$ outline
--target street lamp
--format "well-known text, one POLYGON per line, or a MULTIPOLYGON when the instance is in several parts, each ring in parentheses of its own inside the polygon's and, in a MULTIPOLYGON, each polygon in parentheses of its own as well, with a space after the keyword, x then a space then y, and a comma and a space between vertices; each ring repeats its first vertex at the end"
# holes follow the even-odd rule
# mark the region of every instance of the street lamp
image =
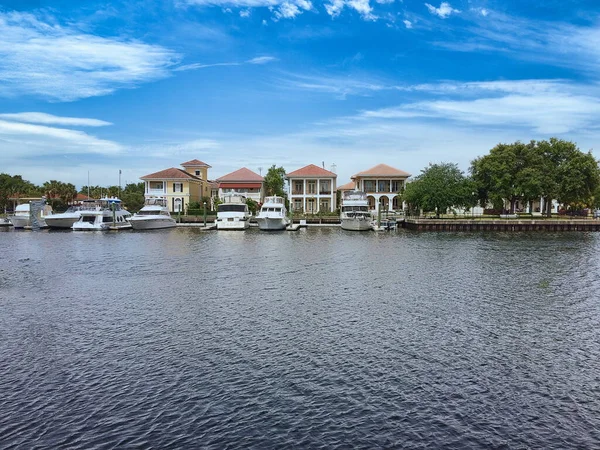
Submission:
POLYGON ((206 209, 207 202, 205 200, 203 203, 204 208, 203 211, 204 223, 204 227, 206 227, 207 212, 206 209))

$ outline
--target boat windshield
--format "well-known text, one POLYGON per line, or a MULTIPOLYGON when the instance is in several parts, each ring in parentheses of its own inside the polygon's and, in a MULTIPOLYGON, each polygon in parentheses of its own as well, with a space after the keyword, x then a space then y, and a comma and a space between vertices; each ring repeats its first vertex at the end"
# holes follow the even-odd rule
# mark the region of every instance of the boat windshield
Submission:
POLYGON ((368 206, 343 206, 342 209, 343 212, 368 212, 368 206))
POLYGON ((246 212, 246 205, 244 204, 222 204, 218 206, 218 212, 246 212))
POLYGON ((156 215, 161 213, 158 211, 145 210, 141 210, 136 214, 141 215, 146 215, 150 216, 151 215, 156 215))

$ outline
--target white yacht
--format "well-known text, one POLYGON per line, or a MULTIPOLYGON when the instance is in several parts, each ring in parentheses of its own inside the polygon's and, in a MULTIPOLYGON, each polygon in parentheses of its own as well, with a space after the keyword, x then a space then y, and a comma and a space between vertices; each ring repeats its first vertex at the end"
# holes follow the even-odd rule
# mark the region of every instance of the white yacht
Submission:
POLYGON ((117 198, 102 198, 96 202, 96 206, 92 209, 82 211, 80 218, 72 225, 72 229, 76 231, 82 231, 131 229, 132 227, 130 222, 131 214, 121 206, 121 200, 117 198))
POLYGON ((81 203, 82 204, 70 206, 65 212, 53 214, 46 216, 45 221, 49 228, 54 229, 71 229, 73 224, 79 220, 83 211, 95 210, 98 203, 94 200, 86 200, 81 203))
POLYGON ((31 205, 31 202, 27 202, 16 206, 14 215, 7 217, 15 229, 20 228, 32 228, 37 227, 42 228, 46 228, 45 217, 53 212, 50 205, 45 204, 40 208, 35 217, 33 217, 31 205))
POLYGON ((364 231, 371 230, 371 224, 372 218, 368 208, 368 201, 365 193, 360 191, 345 191, 343 196, 340 217, 342 229, 354 231, 364 231))
POLYGON ((176 220, 170 216, 169 210, 167 206, 167 200, 164 198, 157 198, 154 197, 146 199, 144 207, 129 220, 134 230, 145 230, 171 228, 176 226, 176 220))
POLYGON ((217 230, 244 230, 248 228, 250 215, 245 196, 237 194, 230 194, 225 197, 225 201, 218 206, 216 222, 217 230))
POLYGON ((257 222, 260 230, 284 230, 290 224, 290 220, 287 216, 287 210, 285 206, 285 202, 283 198, 278 196, 272 196, 270 197, 266 197, 259 213, 256 217, 257 222))

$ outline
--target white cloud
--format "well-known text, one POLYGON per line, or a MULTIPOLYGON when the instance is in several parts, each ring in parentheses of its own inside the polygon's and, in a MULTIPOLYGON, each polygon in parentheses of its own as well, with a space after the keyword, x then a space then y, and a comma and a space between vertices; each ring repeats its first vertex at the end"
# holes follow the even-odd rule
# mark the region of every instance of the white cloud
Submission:
POLYGON ((61 155, 77 153, 86 154, 90 153, 107 154, 117 154, 125 148, 116 142, 100 139, 81 131, 12 121, 0 120, 0 141, 2 141, 2 157, 8 160, 15 158, 32 158, 47 155, 61 155))
POLYGON ((270 56, 262 56, 260 57, 256 57, 251 59, 246 62, 250 64, 260 65, 269 63, 277 60, 277 58, 270 56))
POLYGON ((180 59, 178 54, 161 46, 145 44, 141 42, 116 38, 105 38, 84 33, 74 28, 42 21, 33 15, 20 12, 0 13, 0 96, 33 95, 56 101, 71 101, 83 98, 108 94, 120 88, 128 88, 169 76, 171 67, 180 59))
POLYGON ((27 112, 23 113, 8 113, 0 114, 0 119, 20 122, 41 124, 48 125, 79 126, 96 127, 112 125, 112 123, 96 119, 86 118, 62 117, 44 113, 36 112, 27 112))
POLYGON ((269 56, 261 56, 250 59, 244 62, 233 62, 215 63, 209 64, 199 63, 195 63, 178 66, 178 67, 172 70, 176 71, 182 71, 193 70, 216 67, 239 66, 246 64, 261 65, 269 63, 277 60, 277 58, 269 56))
POLYGON ((479 12, 482 16, 487 17, 489 13, 489 11, 487 9, 483 8, 482 7, 479 11, 479 12))
POLYGON ((514 81, 463 83, 444 83, 440 85, 427 85, 413 86, 414 90, 427 91, 435 95, 442 94, 446 97, 454 94, 455 99, 434 99, 405 104, 395 107, 362 112, 362 117, 384 119, 401 119, 422 118, 448 120, 458 123, 505 129, 527 129, 534 133, 551 134, 562 134, 582 130, 594 126, 600 113, 600 99, 597 87, 578 87, 562 81, 538 80, 520 80, 514 81))
POLYGON ((311 75, 298 74, 288 73, 286 77, 279 80, 280 87, 288 89, 294 89, 310 91, 320 93, 332 94, 337 98, 342 100, 346 99, 348 95, 369 96, 375 92, 387 90, 396 90, 397 87, 378 80, 372 80, 349 76, 311 75))
POLYGON ((250 16, 251 14, 251 13, 250 9, 244 9, 246 10, 241 10, 239 14, 240 16, 241 17, 246 18, 250 16))
POLYGON ((438 8, 435 7, 429 3, 425 3, 425 5, 431 14, 437 15, 439 17, 443 19, 447 18, 453 13, 460 13, 460 10, 454 9, 450 4, 446 2, 442 2, 438 8))
POLYGON ((330 16, 335 17, 339 16, 339 15, 345 7, 352 9, 359 13, 363 19, 368 20, 376 20, 377 16, 373 14, 373 9, 370 5, 369 0, 330 0, 325 6, 327 12, 330 16))
POLYGON ((404 23, 406 28, 408 29, 412 29, 413 27, 413 25, 411 21, 407 20, 403 20, 403 24, 404 23))

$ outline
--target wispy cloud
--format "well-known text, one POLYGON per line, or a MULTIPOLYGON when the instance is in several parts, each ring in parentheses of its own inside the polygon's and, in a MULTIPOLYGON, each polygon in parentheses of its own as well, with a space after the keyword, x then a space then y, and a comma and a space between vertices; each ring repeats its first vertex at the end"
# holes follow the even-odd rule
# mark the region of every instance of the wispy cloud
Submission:
POLYGON ((173 71, 181 71, 194 70, 214 67, 233 66, 241 66, 246 64, 257 65, 263 65, 272 62, 277 61, 277 57, 267 56, 260 56, 241 62, 233 62, 213 63, 209 64, 201 63, 195 63, 183 65, 176 67, 173 71))
POLYGON ((55 101, 72 101, 82 98, 105 95, 122 88, 128 88, 169 76, 170 70, 180 59, 180 55, 166 48, 136 41, 90 35, 68 26, 62 26, 50 18, 42 20, 31 14, 16 12, 0 13, 0 96, 11 96, 25 94, 39 96, 55 101))
POLYGON ((436 15, 441 18, 444 19, 448 17, 454 13, 460 13, 460 10, 455 9, 447 2, 442 2, 438 8, 428 3, 424 3, 430 13, 436 15))
POLYGON ((62 117, 44 113, 36 112, 26 112, 24 113, 8 113, 0 114, 0 119, 8 120, 12 121, 48 125, 77 126, 92 127, 96 127, 112 125, 113 124, 102 120, 87 118, 62 117))
POLYGON ((359 76, 313 75, 308 75, 293 73, 287 73, 285 78, 280 78, 279 83, 280 87, 288 89, 294 89, 310 91, 318 93, 332 94, 339 99, 346 99, 348 95, 368 96, 376 92, 387 90, 396 90, 399 88, 382 80, 364 78, 359 76))
POLYGON ((514 81, 463 83, 445 83, 438 85, 423 85, 413 86, 414 90, 444 95, 444 99, 434 99, 405 104, 396 107, 365 111, 361 114, 363 118, 398 119, 425 118, 447 120, 458 123, 498 128, 527 129, 534 133, 551 134, 563 134, 593 127, 600 112, 599 90, 597 86, 582 87, 558 80, 520 80, 514 81), (456 97, 448 99, 448 95, 456 97))
POLYGON ((40 157, 46 155, 85 154, 94 153, 98 154, 111 155, 117 154, 123 150, 123 146, 115 142, 98 138, 78 130, 5 120, 0 119, 0 141, 2 141, 2 156, 7 160, 18 158, 27 158, 40 157))
POLYGON ((505 15, 496 11, 480 10, 478 15, 474 16, 474 22, 462 30, 462 34, 438 41, 437 45, 454 51, 473 52, 501 52, 519 59, 530 62, 542 63, 597 74, 600 70, 600 28, 596 18, 589 24, 576 24, 535 20, 505 15))
POLYGON ((403 20, 403 22, 406 28, 408 29, 412 29, 413 27, 413 25, 411 21, 407 20, 403 20))

